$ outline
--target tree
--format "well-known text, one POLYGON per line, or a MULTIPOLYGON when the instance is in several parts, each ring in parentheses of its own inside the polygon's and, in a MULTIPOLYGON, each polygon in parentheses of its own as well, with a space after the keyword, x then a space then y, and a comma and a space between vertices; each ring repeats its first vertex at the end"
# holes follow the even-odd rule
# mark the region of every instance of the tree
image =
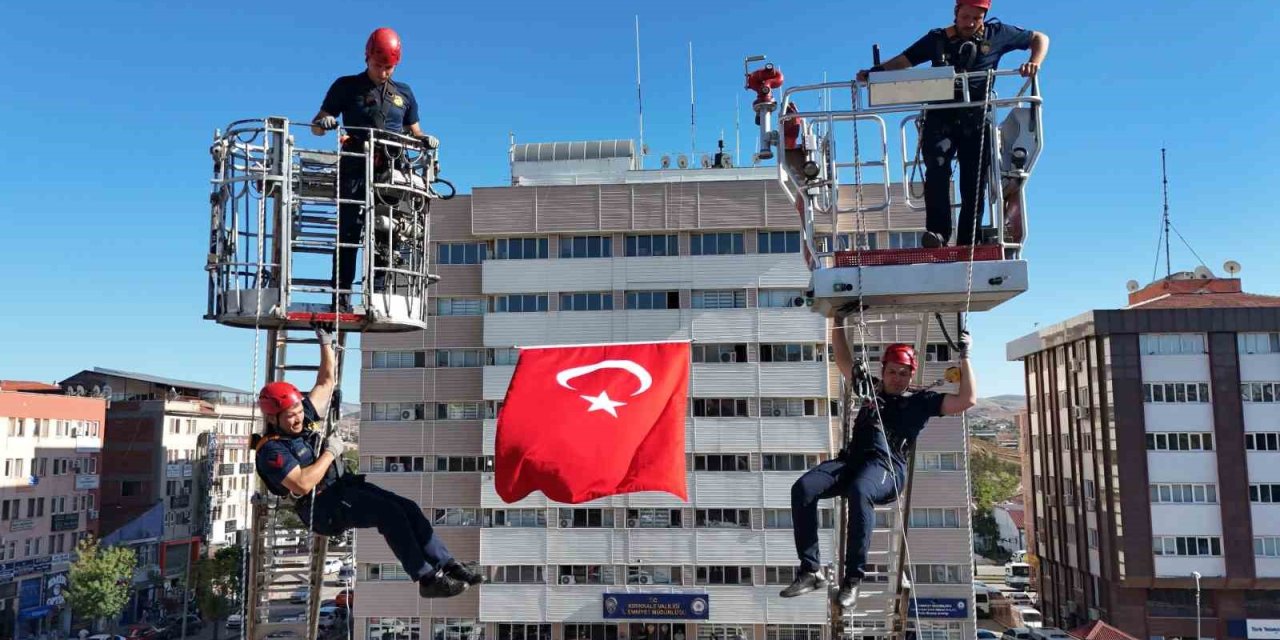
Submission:
POLYGON ((66 591, 66 599, 72 610, 84 618, 94 621, 95 630, 104 620, 118 617, 129 600, 134 570, 137 562, 134 550, 124 547, 112 547, 100 548, 97 540, 90 536, 83 539, 77 545, 78 558, 69 571, 69 585, 66 591))
POLYGON ((212 558, 201 558, 194 566, 195 591, 199 608, 205 620, 213 625, 213 640, 218 640, 222 621, 232 613, 236 612, 240 606, 243 569, 243 549, 238 546, 229 546, 218 550, 212 558))
POLYGON ((1021 485, 1021 469, 1017 464, 1003 460, 989 453, 973 452, 970 458, 970 470, 974 505, 973 526, 975 535, 976 551, 987 557, 998 561, 1008 556, 1000 547, 999 530, 992 511, 994 505, 1015 495, 1021 485))

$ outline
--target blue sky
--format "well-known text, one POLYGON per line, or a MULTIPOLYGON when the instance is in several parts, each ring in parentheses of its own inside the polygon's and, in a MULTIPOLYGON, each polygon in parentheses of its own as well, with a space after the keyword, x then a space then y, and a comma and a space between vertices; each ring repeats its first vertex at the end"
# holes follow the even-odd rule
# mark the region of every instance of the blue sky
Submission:
MULTIPOLYGON (((394 26, 405 40, 405 57, 395 77, 411 84, 421 102, 423 126, 443 140, 445 173, 461 188, 506 184, 508 131, 522 142, 636 137, 633 19, 640 15, 647 142, 654 153, 688 148, 688 42, 695 47, 699 148, 710 150, 721 127, 732 137, 735 102, 743 108, 744 140, 751 134, 740 69, 743 56, 764 52, 796 83, 846 77, 868 64, 870 45, 878 41, 888 58, 952 15, 947 0, 884 3, 739 1, 735 2, 341 3, 319 0, 307 3, 234 4, 135 3, 21 3, 1 10, 0 71, 8 82, 0 106, 4 130, 0 163, 0 378, 55 380, 96 365, 249 387, 253 334, 204 321, 209 145, 214 129, 235 119, 276 114, 309 119, 334 76, 361 71, 363 40, 375 26, 394 26)), ((992 312, 974 315, 975 358, 982 395, 1023 392, 1019 367, 1003 360, 1006 341, 1090 308, 1123 306, 1127 279, 1151 280, 1161 204, 1159 148, 1168 145, 1173 222, 1213 270, 1229 258, 1241 262, 1245 289, 1280 295, 1276 203, 1280 171, 1270 158, 1280 143, 1280 95, 1272 52, 1280 18, 1272 0, 1219 3, 1127 0, 1105 4, 996 0, 993 17, 1050 34, 1053 43, 1043 71, 1047 146, 1029 188, 1031 291, 992 312)), ((1196 261, 1175 237, 1174 269, 1195 267, 1196 261)), ((348 368, 347 400, 356 398, 358 369, 348 368)), ((1004 59, 1006 68, 1026 58, 1019 52, 1004 59)))

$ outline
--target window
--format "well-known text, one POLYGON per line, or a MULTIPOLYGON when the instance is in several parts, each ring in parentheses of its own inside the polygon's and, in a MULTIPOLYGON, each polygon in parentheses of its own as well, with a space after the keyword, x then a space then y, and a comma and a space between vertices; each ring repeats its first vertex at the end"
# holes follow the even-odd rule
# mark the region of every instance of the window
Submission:
POLYGON ((544 294, 513 294, 494 297, 493 311, 499 313, 534 312, 546 312, 548 308, 548 296, 544 294))
POLYGON ((1280 484, 1251 484, 1249 487, 1250 502, 1271 504, 1274 503, 1280 503, 1280 484))
POLYGON ((695 363, 713 364, 722 363, 744 363, 748 361, 746 344, 692 344, 691 349, 691 360, 695 363))
MULTIPOLYGON (((1148 615, 1152 617, 1169 617, 1192 618, 1197 615, 1195 589, 1149 589, 1148 594, 1148 615)), ((1213 617, 1217 615, 1213 605, 1214 597, 1204 597, 1201 602, 1200 613, 1203 617, 1213 617)))
POLYGON ((948 362, 952 360, 952 355, 950 346, 945 344, 926 344, 926 362, 948 362))
MULTIPOLYGON (((793 518, 791 509, 764 509, 764 529, 778 529, 791 530, 793 527, 793 518)), ((829 509, 818 509, 819 523, 819 527, 823 529, 829 529, 834 527, 833 512, 829 509)))
POLYGON ((1244 606, 1246 618, 1280 618, 1280 590, 1272 590, 1254 589, 1244 591, 1244 606))
POLYGON ((797 567, 793 566, 776 567, 768 565, 765 569, 765 585, 788 585, 795 580, 797 572, 797 567))
POLYGON ((380 638, 380 640, 407 640, 420 637, 420 618, 372 618, 368 618, 367 637, 372 638, 380 638))
POLYGON ((546 512, 542 509, 491 509, 484 512, 483 527, 540 528, 546 527, 546 512))
POLYGON ((486 302, 484 298, 457 298, 443 297, 434 299, 434 314, 440 316, 479 316, 485 314, 486 302))
POLYGON ((752 585, 752 567, 744 566, 697 566, 696 571, 696 584, 701 585, 752 585))
POLYGON ((1087 531, 1087 544, 1090 549, 1099 549, 1099 533, 1096 528, 1090 527, 1087 531))
POLYGON ((742 232, 725 232, 723 233, 697 233, 691 234, 691 255, 718 255, 745 254, 745 249, 742 232))
POLYGON ((437 526, 454 526, 477 527, 481 525, 481 509, 475 508, 464 508, 453 507, 449 508, 434 508, 432 523, 437 526))
POLYGON ((748 454, 694 454, 693 459, 693 465, 694 471, 749 471, 748 454))
POLYGON ((612 623, 596 624, 564 624, 564 631, 563 640, 617 640, 617 625, 612 623))
POLYGON ((498 640, 551 640, 551 625, 547 623, 540 624, 526 623, 499 623, 497 626, 498 640))
POLYGON ((680 308, 678 291, 632 291, 626 293, 626 310, 653 310, 676 309, 680 308))
POLYGON ((120 482, 121 491, 120 495, 123 497, 138 496, 142 494, 142 482, 135 480, 126 480, 120 482))
POLYGON ((1221 556, 1221 538, 1216 536, 1153 536, 1153 548, 1155 556, 1221 556))
POLYGON ((646 508, 644 509, 627 509, 627 528, 682 528, 682 513, 681 509, 646 508))
POLYGON ((486 366, 488 359, 488 352, 484 349, 442 349, 435 351, 434 366, 442 368, 459 367, 477 367, 486 366))
POLYGON ((762 231, 757 233, 757 252, 763 254, 800 253, 800 231, 776 231, 770 232, 762 231))
POLYGON ((674 256, 679 255, 678 235, 673 234, 665 235, 627 235, 625 242, 625 253, 627 257, 651 257, 674 256))
POLYGON ((676 585, 682 584, 682 566, 659 566, 641 565, 641 566, 627 566, 626 584, 643 584, 676 585))
POLYGON ((1203 354, 1207 353, 1205 335, 1196 333, 1187 333, 1183 334, 1140 334, 1139 339, 1140 352, 1144 355, 1180 355, 1203 354))
POLYGON ((490 350, 491 355, 490 359, 493 365, 514 365, 518 362, 519 350, 515 348, 495 348, 490 350))
MULTIPOLYGON (((834 236, 834 244, 832 234, 819 234, 816 239, 817 249, 822 252, 849 251, 855 249, 852 243, 852 236, 848 233, 839 233, 834 236)), ((857 234, 860 248, 864 250, 877 250, 877 236, 874 232, 869 234, 857 234)))
POLYGON ((780 624, 780 625, 765 625, 766 636, 764 640, 821 640, 823 631, 823 625, 780 624))
POLYGON ((435 462, 435 472, 493 472, 493 456, 437 456, 435 462))
POLYGON ((889 249, 903 249, 920 248, 920 241, 921 231, 891 231, 889 234, 889 249))
POLYGON ((615 584, 614 573, 614 567, 607 565, 558 565, 557 570, 557 582, 562 585, 602 584, 609 585, 615 584))
POLYGON ((963 640, 961 624, 957 622, 949 622, 914 620, 908 620, 908 626, 913 632, 917 640, 963 640), (915 628, 917 621, 919 627, 918 632, 915 628))
POLYGON ((802 417, 819 415, 818 407, 826 402, 822 399, 810 398, 760 398, 760 417, 802 417))
POLYGON ((692 292, 692 308, 699 309, 721 309, 746 308, 746 291, 741 289, 734 290, 701 290, 692 292))
POLYGON ((754 630, 751 625, 729 624, 699 624, 696 640, 754 640, 754 630))
POLYGON ((612 257, 612 236, 584 235, 582 236, 561 236, 559 240, 559 258, 607 258, 612 257))
POLYGON ((1272 332, 1270 333, 1241 333, 1237 335, 1237 346, 1240 354, 1259 354, 1280 352, 1280 333, 1272 332))
POLYGON ((559 311, 608 311, 613 310, 613 293, 606 293, 594 292, 590 293, 560 293, 559 311))
POLYGON ((690 415, 694 417, 749 417, 747 398, 695 398, 691 400, 691 408, 690 415))
POLYGON ((1147 449, 1151 451, 1213 451, 1213 433, 1197 433, 1171 432, 1169 433, 1146 433, 1147 449))
POLYGON ((695 509, 695 528, 742 528, 751 529, 750 509, 729 509, 713 508, 711 509, 695 509))
POLYGON ((488 404, 482 401, 457 401, 445 403, 432 403, 430 415, 437 420, 477 420, 485 418, 493 418, 496 414, 488 414, 488 404))
POLYGON ((760 361, 773 363, 784 362, 825 362, 825 351, 822 345, 812 344, 779 344, 761 343, 759 347, 760 361))
POLYGON ((966 582, 967 578, 964 565, 922 564, 912 564, 911 569, 914 576, 914 582, 918 584, 962 584, 966 582))
POLYGON ((958 509, 931 508, 911 508, 909 527, 914 528, 960 528, 958 509))
POLYGON ((548 259, 548 238, 507 238, 495 240, 494 259, 510 259, 514 260, 525 259, 548 259))
POLYGON ((443 265, 470 265, 479 264, 485 260, 488 248, 486 243, 480 242, 472 242, 468 243, 439 243, 437 263, 443 265))
POLYGON ((380 564, 372 564, 366 565, 367 579, 375 581, 408 581, 412 579, 409 576, 398 563, 382 563, 380 564))
POLYGON ((1280 382, 1246 382, 1241 384, 1241 394, 1243 402, 1268 403, 1272 403, 1277 402, 1280 397, 1280 382))
POLYGON ((1254 537, 1254 550, 1255 556, 1262 557, 1280 557, 1280 537, 1271 536, 1254 537))
POLYGON ((1209 383, 1179 382, 1177 383, 1144 383, 1144 402, 1155 403, 1210 403, 1209 383))
POLYGON ((491 579, 494 583, 513 584, 540 584, 545 583, 545 567, 538 565, 518 565, 514 566, 496 566, 491 568, 491 579))
POLYGON ((372 369, 379 369, 421 368, 425 366, 425 353, 418 351, 373 351, 372 356, 372 369))
POLYGON ((1151 502, 1159 504, 1217 504, 1217 484, 1152 484, 1151 489, 1151 502))
POLYGON ((918 460, 921 464, 921 470, 926 471, 955 471, 962 470, 961 461, 961 454, 958 452, 940 453, 924 452, 919 454, 918 460))
POLYGON ((614 524, 614 510, 610 508, 603 509, 597 508, 560 508, 559 513, 559 524, 561 528, 612 528, 614 524))
POLYGON ((759 289, 758 294, 758 307, 765 308, 797 308, 804 307, 806 303, 803 290, 798 289, 759 289))
POLYGON ((369 403, 369 413, 371 421, 402 421, 425 420, 425 403, 369 403))
POLYGON ((805 471, 818 465, 820 460, 818 455, 796 454, 763 454, 763 471, 805 471))

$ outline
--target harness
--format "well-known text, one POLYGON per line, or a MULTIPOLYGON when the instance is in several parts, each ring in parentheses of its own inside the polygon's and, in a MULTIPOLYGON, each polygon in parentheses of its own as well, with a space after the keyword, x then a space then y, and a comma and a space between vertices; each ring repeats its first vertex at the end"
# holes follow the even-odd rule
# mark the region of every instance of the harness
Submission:
MULTIPOLYGON (((256 455, 268 442, 284 440, 292 440, 296 438, 316 438, 320 432, 314 429, 311 421, 307 421, 301 434, 293 438, 287 438, 278 433, 274 428, 267 434, 252 434, 250 440, 250 446, 256 455)), ((307 496, 294 494, 286 488, 264 479, 264 483, 272 494, 283 497, 292 497, 296 501, 307 496)), ((320 484, 316 486, 315 493, 318 495, 337 481, 337 475, 331 466, 326 472, 320 484)), ((313 455, 317 447, 313 444, 308 442, 312 449, 313 455)))

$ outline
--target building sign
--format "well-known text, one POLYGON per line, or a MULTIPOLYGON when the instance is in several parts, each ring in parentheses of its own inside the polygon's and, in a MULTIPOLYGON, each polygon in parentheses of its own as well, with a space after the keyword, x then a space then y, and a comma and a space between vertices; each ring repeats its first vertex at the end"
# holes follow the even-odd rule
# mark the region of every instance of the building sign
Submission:
POLYGON ((165 469, 166 470, 165 475, 166 478, 178 478, 182 476, 182 465, 178 464, 166 464, 165 469))
POLYGON ((676 620, 707 620, 709 616, 709 594, 646 593, 613 593, 605 592, 603 596, 603 618, 608 619, 653 619, 676 620))
POLYGON ((1244 621, 1245 637, 1251 640, 1280 640, 1280 619, 1248 619, 1244 621))
POLYGON ((12 520, 10 526, 10 531, 15 532, 31 530, 34 526, 34 519, 20 519, 18 520, 12 520))
POLYGON ((909 616, 924 618, 969 618, 968 598, 911 598, 909 602, 909 616))
POLYGON ((0 582, 11 580, 19 576, 23 576, 36 573, 45 573, 50 569, 51 561, 49 557, 44 558, 21 560, 0 564, 0 582))
POLYGON ((74 513, 69 513, 53 514, 51 522, 51 532, 70 531, 79 528, 79 512, 74 513))
POLYGON ((93 490, 99 488, 100 478, 98 474, 76 474, 75 481, 75 490, 93 490))
POLYGON ((25 580, 20 583, 18 592, 19 600, 18 604, 20 611, 24 612, 41 606, 42 600, 41 578, 37 577, 31 579, 25 580))
POLYGON ((65 605, 65 600, 64 591, 68 585, 68 572, 64 572, 50 575, 46 581, 45 605, 52 607, 60 607, 65 605))

